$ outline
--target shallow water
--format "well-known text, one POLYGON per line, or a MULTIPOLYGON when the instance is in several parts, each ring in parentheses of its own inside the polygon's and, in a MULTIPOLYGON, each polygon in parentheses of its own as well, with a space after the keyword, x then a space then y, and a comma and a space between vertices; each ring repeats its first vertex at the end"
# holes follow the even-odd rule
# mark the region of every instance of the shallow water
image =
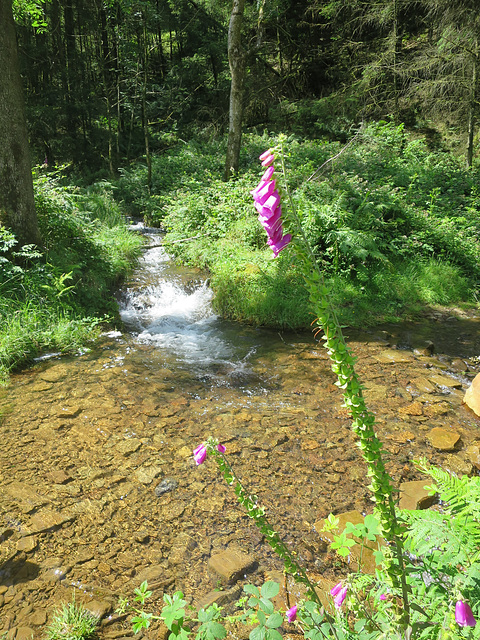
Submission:
MULTIPOLYGON (((0 574, 0 629, 8 630, 11 640, 25 627, 40 639, 57 603, 70 600, 74 587, 78 598, 103 609, 106 638, 130 634, 128 622, 112 613, 119 596, 129 596, 145 577, 154 587, 154 599, 181 588, 195 603, 218 585, 208 569, 208 558, 218 550, 238 546, 258 559, 259 567, 251 579, 258 580, 281 568, 210 462, 196 467, 191 451, 210 434, 221 439, 236 470, 267 510, 268 516, 314 576, 332 576, 332 558, 324 549, 314 524, 331 511, 338 513, 354 509, 365 512, 371 509, 364 468, 325 352, 309 333, 301 335, 257 329, 221 321, 210 310, 211 293, 201 272, 173 265, 160 246, 149 250, 119 296, 125 328, 109 334, 92 350, 76 357, 44 359, 13 378, 10 387, 0 392, 2 424, 0 515, 3 531, 0 574)), ((384 442, 387 467, 396 483, 419 478, 412 461, 422 455, 457 472, 474 472, 467 448, 480 438, 480 420, 461 404, 463 395, 478 366, 480 344, 478 319, 437 314, 424 321, 362 332, 347 331, 369 406, 376 412, 378 433, 384 442), (462 437, 454 452, 437 451, 427 438, 434 426, 455 431, 462 437), (434 355, 421 355, 428 339, 436 346, 434 355)))

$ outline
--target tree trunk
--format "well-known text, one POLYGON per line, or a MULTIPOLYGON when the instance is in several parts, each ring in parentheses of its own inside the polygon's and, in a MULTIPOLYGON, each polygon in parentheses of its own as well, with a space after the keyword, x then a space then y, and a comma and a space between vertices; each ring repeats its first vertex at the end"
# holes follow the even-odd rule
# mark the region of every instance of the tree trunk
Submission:
POLYGON ((37 221, 34 198, 31 165, 24 108, 24 98, 19 66, 15 28, 12 12, 12 0, 0 0, 0 68, 2 72, 0 76, 0 159, 0 223, 10 228, 22 244, 41 244, 41 239, 37 221))
POLYGON ((225 182, 238 171, 242 129, 243 103, 244 83, 246 67, 245 54, 241 45, 241 35, 245 0, 233 0, 233 4, 228 33, 228 54, 231 77, 231 83, 229 117, 229 128, 226 157, 224 176, 225 182))
POLYGON ((470 100, 468 122, 468 137, 466 163, 467 168, 471 168, 473 160, 474 140, 475 125, 477 106, 477 82, 478 50, 478 43, 475 43, 475 54, 472 61, 472 82, 470 100))

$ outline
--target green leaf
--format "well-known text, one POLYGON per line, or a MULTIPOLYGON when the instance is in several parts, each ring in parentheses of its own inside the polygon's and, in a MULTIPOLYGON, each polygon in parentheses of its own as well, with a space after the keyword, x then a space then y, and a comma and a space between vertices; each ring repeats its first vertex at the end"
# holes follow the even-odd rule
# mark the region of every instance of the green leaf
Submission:
POLYGON ((274 629, 282 625, 283 621, 283 617, 280 613, 276 612, 271 614, 268 618, 266 622, 266 626, 271 629, 274 629))
POLYGON ((273 581, 267 581, 262 585, 260 593, 265 598, 272 598, 278 595, 280 589, 279 584, 273 581))
POLYGON ((264 626, 259 626, 254 628, 251 632, 249 636, 249 640, 265 640, 265 634, 266 630, 264 626))

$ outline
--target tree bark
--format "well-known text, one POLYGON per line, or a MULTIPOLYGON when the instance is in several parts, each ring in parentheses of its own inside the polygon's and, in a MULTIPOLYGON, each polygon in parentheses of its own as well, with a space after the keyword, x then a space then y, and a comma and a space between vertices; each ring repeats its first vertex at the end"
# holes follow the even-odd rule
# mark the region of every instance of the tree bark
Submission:
POLYGON ((225 181, 238 172, 242 130, 243 105, 244 83, 246 67, 245 53, 241 44, 241 37, 245 0, 233 0, 233 4, 228 33, 228 56, 231 75, 231 82, 229 116, 229 128, 224 176, 225 181))
POLYGON ((24 107, 24 98, 19 66, 15 28, 12 12, 12 0, 0 0, 0 67, 2 71, 0 78, 0 223, 12 230, 21 244, 40 244, 41 240, 35 208, 32 174, 24 107))
POLYGON ((477 84, 478 80, 477 77, 478 73, 477 69, 478 61, 478 40, 475 44, 475 48, 472 63, 472 82, 470 100, 468 120, 468 138, 467 145, 466 164, 467 168, 471 168, 473 160, 475 123, 477 108, 477 84))

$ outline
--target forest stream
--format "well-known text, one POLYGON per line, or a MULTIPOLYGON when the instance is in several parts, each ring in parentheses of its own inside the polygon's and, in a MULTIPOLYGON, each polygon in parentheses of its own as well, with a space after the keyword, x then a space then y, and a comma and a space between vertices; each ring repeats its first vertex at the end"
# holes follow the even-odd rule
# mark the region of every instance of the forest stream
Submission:
MULTIPOLYGON (((314 579, 329 580, 347 570, 336 563, 319 535, 319 521, 331 512, 372 511, 366 472, 325 351, 311 333, 300 334, 253 328, 220 320, 211 310, 211 293, 203 273, 173 264, 153 233, 139 266, 118 295, 124 327, 104 335, 93 349, 69 358, 48 353, 28 369, 12 376, 10 386, 0 391, 2 423, 0 514, 0 630, 10 640, 42 639, 56 607, 75 598, 101 617, 100 638, 132 637, 129 618, 115 612, 120 597, 132 597, 134 588, 147 579, 153 591, 152 603, 157 612, 163 594, 181 590, 194 605, 237 598, 244 578, 257 582, 280 575, 281 564, 241 508, 212 461, 196 467, 191 451, 209 436, 219 438, 240 477, 266 509, 269 518, 314 579), (228 583, 214 569, 211 558, 244 558, 244 570, 228 583)), ((480 319, 460 313, 433 311, 423 321, 344 332, 357 359, 357 371, 364 384, 367 403, 377 416, 377 432, 384 443, 387 468, 397 484, 421 478, 412 461, 422 456, 457 473, 474 473, 479 463, 480 421, 462 402, 465 391, 478 370, 480 351, 480 319)), ((147 637, 159 637, 155 624, 147 637)))

